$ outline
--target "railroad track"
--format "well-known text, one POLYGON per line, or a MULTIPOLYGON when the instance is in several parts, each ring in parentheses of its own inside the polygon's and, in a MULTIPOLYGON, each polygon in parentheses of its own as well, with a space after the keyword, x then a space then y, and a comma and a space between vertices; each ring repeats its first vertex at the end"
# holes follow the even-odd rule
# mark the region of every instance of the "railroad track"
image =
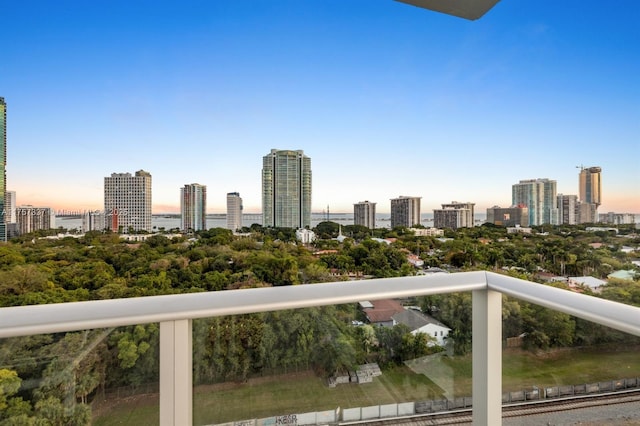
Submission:
MULTIPOLYGON (((519 403, 514 403, 503 405, 503 419, 532 416, 547 413, 574 410, 601 406, 627 403, 640 402, 640 390, 636 389, 619 392, 614 392, 603 394, 598 394, 574 396, 519 403)), ((340 423, 340 425, 373 425, 377 426, 400 425, 427 426, 472 424, 472 409, 462 409, 453 411, 433 413, 418 414, 401 418, 385 419, 377 419, 340 423)))

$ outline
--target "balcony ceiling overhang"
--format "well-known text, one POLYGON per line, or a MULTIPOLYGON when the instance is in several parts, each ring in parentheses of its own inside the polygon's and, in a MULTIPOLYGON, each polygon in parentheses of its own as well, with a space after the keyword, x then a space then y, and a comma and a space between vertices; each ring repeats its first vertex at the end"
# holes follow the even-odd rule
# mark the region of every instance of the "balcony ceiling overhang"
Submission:
POLYGON ((477 20, 493 7, 499 0, 395 0, 397 1, 423 8, 451 15, 471 20, 477 20))

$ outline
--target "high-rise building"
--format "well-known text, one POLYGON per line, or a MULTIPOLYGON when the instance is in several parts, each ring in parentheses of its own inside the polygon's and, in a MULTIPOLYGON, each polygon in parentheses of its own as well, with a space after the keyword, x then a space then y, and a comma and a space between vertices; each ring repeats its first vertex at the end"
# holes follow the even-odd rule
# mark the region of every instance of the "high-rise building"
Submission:
POLYGON ((0 96, 0 177, 0 211, 4 212, 0 220, 0 241, 6 241, 7 239, 6 221, 7 221, 5 206, 6 186, 6 157, 7 135, 7 106, 4 98, 0 96))
POLYGON ((557 197, 558 214, 559 220, 559 224, 566 224, 573 225, 577 223, 578 202, 576 195, 568 195, 558 194, 557 197))
POLYGON ((582 167, 579 174, 579 195, 580 199, 578 207, 578 223, 596 223, 599 219, 597 210, 601 203, 601 167, 590 167, 586 168, 582 167))
POLYGON ((16 209, 17 205, 16 198, 16 191, 7 191, 5 194, 5 221, 7 224, 12 223, 17 223, 16 214, 16 209))
POLYGON ((262 182, 262 202, 263 226, 268 227, 303 228, 311 226, 311 202, 312 186, 311 159, 301 150, 280 150, 272 149, 270 153, 263 157, 262 182))
POLYGON ((463 227, 474 227, 474 209, 475 203, 468 202, 464 203, 453 201, 448 204, 442 204, 442 209, 434 209, 434 227, 439 228, 448 228, 455 229, 463 227), (449 210, 456 210, 459 212, 452 214, 449 210), (436 215, 438 218, 438 225, 436 222, 436 215))
POLYGON ((104 212, 98 211, 87 211, 82 214, 82 232, 86 233, 92 231, 103 231, 105 228, 106 218, 104 212))
POLYGON ((581 224, 590 223, 597 223, 599 218, 597 210, 597 205, 593 203, 588 203, 578 202, 577 207, 577 223, 581 224))
POLYGON ((41 230, 47 230, 55 228, 55 214, 52 208, 44 208, 27 205, 27 206, 16 207, 17 233, 21 235, 41 230))
POLYGON ((6 233, 6 239, 8 240, 19 235, 17 223, 17 217, 16 212, 17 204, 16 191, 7 191, 5 194, 5 212, 4 216, 6 233))
POLYGON ((401 196, 391 200, 391 227, 403 226, 408 228, 421 223, 421 211, 420 209, 421 197, 405 196, 401 196))
POLYGON ((196 183, 184 185, 180 190, 181 220, 181 230, 186 231, 201 231, 206 229, 206 206, 207 196, 206 185, 196 183))
POLYGON ((529 209, 524 205, 519 205, 517 206, 512 206, 507 208, 503 208, 496 206, 487 209, 487 222, 495 225, 507 227, 514 227, 518 226, 523 228, 529 226, 529 209))
POLYGON ((623 213, 607 212, 609 213, 599 214, 599 222, 604 223, 616 225, 629 224, 636 224, 635 218, 635 214, 631 213, 623 213))
POLYGON ((227 194, 227 229, 235 231, 243 227, 243 223, 242 219, 243 217, 243 208, 242 199, 238 192, 231 192, 227 194))
POLYGON ((115 232, 121 232, 126 233, 138 231, 152 232, 151 216, 152 212, 152 178, 150 173, 140 169, 133 177, 130 173, 114 173, 109 177, 104 177, 104 192, 105 228, 115 232))
POLYGON ((579 190, 580 202, 583 203, 595 204, 597 209, 601 203, 601 167, 590 167, 586 168, 582 167, 579 176, 579 190))
POLYGON ((530 180, 522 180, 517 184, 512 185, 512 205, 526 205, 529 210, 529 226, 548 224, 558 225, 557 193, 555 180, 543 179, 532 179, 530 180))
POLYGON ((371 229, 375 229, 376 203, 367 201, 364 201, 354 204, 354 224, 364 226, 371 229))
POLYGON ((442 209, 434 209, 434 228, 449 228, 454 230, 465 227, 474 227, 474 209, 475 203, 461 203, 453 200, 450 204, 442 204, 442 209))

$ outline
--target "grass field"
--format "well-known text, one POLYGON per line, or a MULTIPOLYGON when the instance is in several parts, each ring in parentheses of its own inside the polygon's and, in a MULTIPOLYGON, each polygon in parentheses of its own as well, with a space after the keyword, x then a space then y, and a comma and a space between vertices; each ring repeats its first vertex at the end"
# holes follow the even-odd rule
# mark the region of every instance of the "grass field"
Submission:
MULTIPOLYGON (((194 425, 205 424, 286 414, 383 404, 387 403, 467 396, 471 394, 471 356, 450 358, 442 357, 428 360, 419 365, 405 366, 384 370, 383 375, 374 379, 374 383, 359 385, 339 385, 335 388, 328 388, 323 380, 310 373, 293 374, 251 380, 243 384, 228 383, 217 385, 197 387, 194 391, 194 425)), ((638 347, 615 351, 602 348, 595 350, 565 350, 539 354, 512 350, 503 352, 503 388, 505 392, 528 388, 587 383, 630 377, 640 376, 640 353, 638 347)), ((107 412, 104 408, 96 410, 95 425, 135 425, 158 424, 158 395, 134 397, 110 405, 107 412)))

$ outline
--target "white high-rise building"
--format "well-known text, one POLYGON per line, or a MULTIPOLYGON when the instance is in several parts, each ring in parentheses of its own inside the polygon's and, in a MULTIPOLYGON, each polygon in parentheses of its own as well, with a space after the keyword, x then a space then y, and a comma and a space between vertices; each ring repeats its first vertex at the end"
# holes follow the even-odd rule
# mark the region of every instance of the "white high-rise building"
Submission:
POLYGON ((120 232, 124 233, 140 231, 152 232, 151 216, 152 212, 152 178, 150 173, 140 169, 133 177, 130 173, 114 173, 109 177, 104 177, 104 192, 105 228, 115 232, 120 232))
POLYGON ((16 191, 7 191, 5 198, 5 219, 6 223, 16 223, 17 219, 16 218, 16 208, 17 204, 16 199, 16 191))
POLYGON ((82 232, 86 233, 90 231, 103 231, 105 228, 106 218, 104 212, 96 211, 89 211, 82 214, 82 232))
POLYGON ((243 227, 242 219, 243 209, 242 199, 238 192, 231 192, 227 194, 227 229, 235 231, 243 227))
POLYGON ((558 219, 556 180, 540 179, 522 180, 517 184, 512 185, 512 205, 524 205, 528 207, 529 213, 529 225, 532 226, 546 224, 558 225, 558 219))
POLYGON ((311 159, 301 150, 280 150, 272 149, 270 153, 263 157, 262 182, 262 200, 263 226, 268 227, 303 228, 311 226, 311 202, 312 186, 311 159))
POLYGON ((364 226, 371 229, 375 229, 376 213, 376 202, 362 201, 354 204, 354 224, 364 226))
POLYGON ((206 230, 206 214, 207 194, 206 185, 202 185, 197 183, 183 185, 184 187, 180 189, 181 217, 181 230, 186 231, 199 231, 206 230))
POLYGON ((420 209, 421 197, 405 196, 401 196, 391 200, 391 227, 403 226, 408 228, 421 223, 421 211, 420 209))

